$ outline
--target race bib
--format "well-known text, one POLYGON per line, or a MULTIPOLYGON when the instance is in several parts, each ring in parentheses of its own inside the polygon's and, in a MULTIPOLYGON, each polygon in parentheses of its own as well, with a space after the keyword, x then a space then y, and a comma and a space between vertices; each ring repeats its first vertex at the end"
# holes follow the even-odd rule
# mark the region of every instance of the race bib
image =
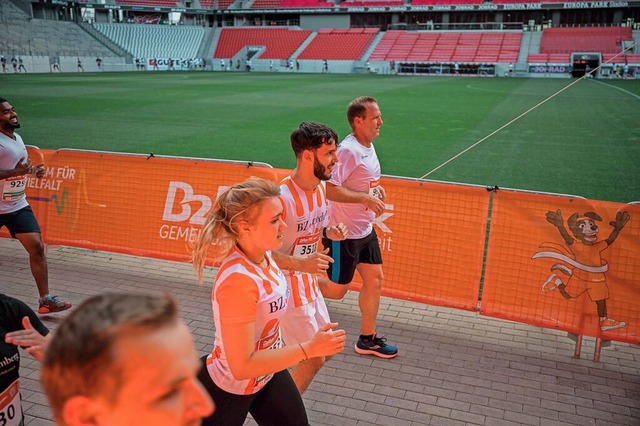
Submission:
MULTIPOLYGON (((275 333, 259 340, 256 345, 257 350, 265 350, 278 349, 282 347, 283 343, 279 328, 278 328, 275 333)), ((270 380, 274 373, 271 373, 266 375, 260 376, 254 379, 255 386, 262 385, 262 381, 263 382, 270 380)))
POLYGON ((381 198, 380 184, 380 180, 376 180, 369 183, 369 195, 370 195, 379 199, 381 198))
POLYGON ((21 404, 19 390, 19 380, 15 380, 4 392, 0 393, 0 426, 20 426, 22 418, 21 404))
POLYGON ((4 181, 2 196, 2 201, 13 201, 18 200, 25 196, 25 190, 27 182, 27 175, 18 176, 7 178, 4 181))
POLYGON ((300 257, 304 258, 309 257, 317 251, 319 239, 319 233, 309 235, 298 238, 295 243, 293 249, 293 257, 300 257))

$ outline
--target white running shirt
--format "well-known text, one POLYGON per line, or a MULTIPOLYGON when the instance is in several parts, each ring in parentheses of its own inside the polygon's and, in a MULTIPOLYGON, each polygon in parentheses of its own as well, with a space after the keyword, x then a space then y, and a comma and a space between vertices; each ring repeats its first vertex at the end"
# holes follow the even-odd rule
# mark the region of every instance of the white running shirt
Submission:
MULTIPOLYGON (((381 174, 380 164, 373 144, 368 148, 359 143, 351 133, 339 145, 337 151, 338 163, 332 173, 330 183, 359 192, 364 192, 377 197, 381 174)), ((348 239, 359 239, 368 236, 373 230, 372 224, 376 214, 359 203, 342 203, 332 202, 330 224, 333 226, 343 222, 349 230, 348 239)))
MULTIPOLYGON (((0 214, 5 214, 14 212, 28 206, 25 191, 27 185, 28 175, 9 177, 8 179, 0 180, 0 214)), ((22 158, 27 159, 28 155, 27 151, 22 139, 18 134, 14 133, 15 141, 0 131, 0 170, 10 170, 15 168, 18 163, 22 158)))

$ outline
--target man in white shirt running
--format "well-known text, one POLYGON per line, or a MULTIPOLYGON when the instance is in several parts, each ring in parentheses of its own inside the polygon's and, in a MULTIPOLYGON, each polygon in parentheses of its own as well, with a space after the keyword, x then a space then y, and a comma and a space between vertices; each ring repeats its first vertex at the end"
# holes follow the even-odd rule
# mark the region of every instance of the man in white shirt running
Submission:
POLYGON ((347 226, 349 238, 343 241, 331 241, 323 237, 323 245, 330 248, 329 255, 334 259, 334 263, 330 264, 327 272, 331 282, 321 286, 324 296, 333 299, 341 299, 346 293, 357 269, 363 281, 359 296, 359 306, 362 316, 361 333, 355 347, 356 352, 363 355, 374 355, 386 359, 395 357, 398 352, 396 347, 386 343, 386 338, 377 336, 376 324, 383 281, 382 257, 377 236, 372 224, 375 218, 384 212, 385 190, 380 184, 381 170, 373 142, 379 135, 379 130, 383 122, 378 104, 374 97, 359 97, 350 103, 347 110, 347 116, 352 132, 340 144, 337 151, 338 162, 327 185, 327 196, 332 202, 330 224, 343 223, 347 226))
POLYGON ((38 313, 45 314, 68 310, 72 305, 49 293, 49 278, 45 250, 38 222, 27 200, 25 192, 30 174, 41 180, 45 174, 44 164, 32 164, 28 158, 28 154, 24 143, 19 134, 14 131, 21 127, 17 115, 12 104, 4 98, 0 98, 0 227, 6 226, 11 236, 19 241, 28 252, 31 271, 36 283, 40 295, 38 313))

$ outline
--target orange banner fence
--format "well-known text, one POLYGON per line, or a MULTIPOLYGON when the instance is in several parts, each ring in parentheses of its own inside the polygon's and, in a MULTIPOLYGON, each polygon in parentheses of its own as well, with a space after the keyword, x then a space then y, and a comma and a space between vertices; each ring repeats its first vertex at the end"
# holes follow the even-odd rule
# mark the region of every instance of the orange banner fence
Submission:
MULTIPOLYGON (((382 183, 386 190, 386 211, 375 222, 384 260, 384 294, 391 297, 468 310, 480 310, 480 314, 611 340, 640 344, 640 205, 586 200, 568 196, 544 195, 512 190, 489 191, 483 187, 384 176, 382 183), (604 311, 607 321, 599 323, 604 311)), ((71 150, 43 150, 32 148, 29 153, 34 163, 44 161, 47 173, 43 179, 29 178, 27 195, 41 226, 45 243, 116 252, 179 261, 190 261, 189 244, 197 235, 219 192, 229 185, 255 175, 278 182, 291 171, 272 168, 268 164, 71 150)), ((0 236, 9 236, 5 229, 0 236)))

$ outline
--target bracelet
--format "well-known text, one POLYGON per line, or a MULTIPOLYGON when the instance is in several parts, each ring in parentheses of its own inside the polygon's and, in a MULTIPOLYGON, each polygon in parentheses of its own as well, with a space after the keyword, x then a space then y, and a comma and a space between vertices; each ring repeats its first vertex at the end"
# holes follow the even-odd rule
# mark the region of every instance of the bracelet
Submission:
POLYGON ((307 354, 306 352, 300 343, 298 344, 304 355, 304 360, 308 360, 309 359, 307 354))
POLYGON ((329 237, 327 236, 327 232, 329 228, 330 227, 324 227, 322 231, 322 238, 328 239, 329 237))

